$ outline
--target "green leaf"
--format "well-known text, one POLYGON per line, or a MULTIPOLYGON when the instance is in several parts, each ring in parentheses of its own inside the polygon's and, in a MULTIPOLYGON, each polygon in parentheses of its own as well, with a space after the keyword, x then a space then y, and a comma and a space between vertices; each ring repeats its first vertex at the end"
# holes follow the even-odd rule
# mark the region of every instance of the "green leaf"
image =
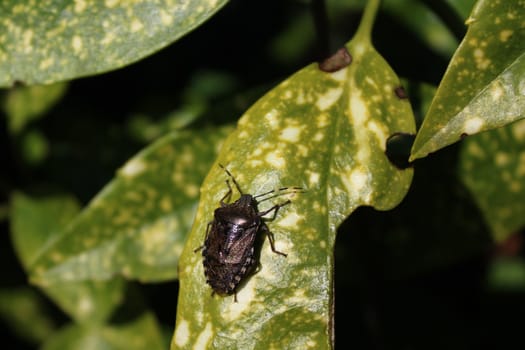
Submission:
MULTIPOLYGON (((12 198, 11 205, 11 234, 15 250, 24 268, 28 271, 43 248, 47 243, 52 242, 57 238, 64 227, 79 212, 79 206, 76 200, 67 195, 58 195, 41 198, 31 198, 20 193, 15 193, 12 198)), ((79 322, 85 322, 100 323, 106 320, 120 302, 123 296, 124 281, 118 277, 108 281, 68 281, 61 283, 49 284, 42 288, 44 292, 60 306, 66 313, 79 322)))
POLYGON ((523 292, 525 289, 525 260, 521 257, 500 257, 492 261, 489 268, 487 280, 489 288, 492 290, 507 292, 523 292))
POLYGON ((112 325, 101 327, 87 327, 79 325, 69 325, 65 327, 52 336, 43 346, 43 350, 60 350, 67 349, 98 350, 118 350, 122 349, 135 350, 160 350, 165 348, 159 328, 158 324, 151 313, 145 313, 128 322, 118 325, 112 325))
POLYGON ((477 0, 464 0, 460 1, 454 0, 445 0, 446 3, 450 6, 455 9, 455 10, 462 18, 466 18, 468 16, 477 0))
POLYGON ((13 332, 26 341, 33 343, 40 343, 52 333, 55 327, 54 321, 50 317, 42 296, 32 289, 28 287, 20 287, 16 288, 9 288, 0 289, 0 319, 4 320, 3 325, 9 327, 13 332))
POLYGON ((8 124, 11 133, 16 134, 20 132, 29 122, 42 116, 61 99, 67 89, 68 84, 64 83, 57 83, 50 85, 22 86, 17 86, 9 90, 4 103, 3 108, 8 118, 8 124))
POLYGON ((11 236, 15 250, 20 261, 25 270, 29 270, 44 244, 51 239, 79 212, 80 208, 77 200, 70 196, 66 195, 55 195, 39 198, 32 198, 16 191, 12 196, 10 212, 11 236))
POLYGON ((505 125, 524 117, 525 99, 523 80, 525 75, 525 32, 522 20, 525 16, 525 2, 479 0, 467 22, 469 26, 467 34, 455 54, 439 87, 435 98, 413 145, 411 159, 421 158, 459 140, 465 134, 470 135, 505 125))
POLYGON ((193 218, 199 192, 199 187, 217 152, 217 146, 232 128, 224 127, 219 129, 212 128, 188 132, 175 132, 159 140, 128 161, 118 172, 117 176, 61 234, 44 250, 32 270, 31 280, 40 285, 47 285, 61 281, 106 280, 118 274, 143 281, 158 281, 176 278, 178 259, 193 218))
POLYGON ((228 1, 224 0, 204 1, 200 0, 184 1, 149 1, 145 0, 127 1, 108 0, 104 1, 85 0, 64 2, 55 0, 50 1, 6 0, 2 2, 0 13, 0 86, 11 86, 16 80, 28 84, 44 84, 103 72, 124 66, 150 55, 173 42, 205 21, 223 6, 228 1))
POLYGON ((29 165, 33 165, 33 166, 41 164, 49 155, 50 147, 49 142, 46 136, 41 132, 37 129, 32 129, 20 136, 20 154, 22 159, 29 165))
POLYGON ((370 205, 382 210, 393 208, 402 200, 411 182, 412 170, 399 170, 390 163, 385 154, 386 141, 394 132, 415 133, 414 119, 408 101, 397 97, 395 91, 400 81, 370 43, 370 31, 378 2, 370 1, 359 31, 346 46, 353 58, 352 63, 333 73, 322 72, 317 64, 309 65, 283 82, 254 104, 240 120, 236 131, 227 139, 215 164, 201 187, 201 198, 195 221, 180 261, 180 285, 176 327, 171 348, 280 348, 317 349, 330 348, 333 317, 333 251, 337 226, 359 205, 370 205), (274 220, 268 220, 268 227, 274 233, 276 249, 289 255, 285 258, 272 252, 266 239, 260 249, 260 268, 238 291, 238 302, 227 296, 210 296, 211 290, 205 280, 201 254, 193 251, 203 244, 207 227, 220 200, 227 192, 225 172, 219 167, 219 163, 227 167, 235 177, 244 193, 257 194, 285 186, 301 186, 304 192, 285 195, 260 203, 259 212, 290 198, 293 202, 280 209, 274 220))
POLYGON ((125 283, 122 278, 114 278, 107 281, 66 281, 42 287, 43 291, 63 310, 73 318, 76 322, 81 323, 101 324, 105 323, 114 311, 121 303, 124 297, 125 283))
POLYGON ((519 121, 508 126, 475 136, 467 139, 462 146, 460 157, 460 177, 472 194, 492 232, 495 239, 501 241, 525 226, 525 168, 525 121, 519 121))

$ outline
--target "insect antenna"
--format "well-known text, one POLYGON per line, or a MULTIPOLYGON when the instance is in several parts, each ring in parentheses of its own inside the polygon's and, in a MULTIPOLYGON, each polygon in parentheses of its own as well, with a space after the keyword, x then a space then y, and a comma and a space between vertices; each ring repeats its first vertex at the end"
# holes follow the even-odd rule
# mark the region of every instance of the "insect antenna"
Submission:
POLYGON ((272 194, 274 195, 269 196, 258 201, 258 202, 262 202, 288 193, 295 193, 304 191, 304 189, 300 187, 282 187, 282 188, 270 190, 270 191, 253 196, 254 199, 266 196, 272 194))
MULTIPOLYGON (((304 189, 300 187, 282 187, 277 189, 273 189, 264 193, 252 196, 254 199, 266 196, 273 193, 274 195, 261 199, 259 202, 265 201, 276 197, 282 195, 287 194, 283 191, 290 191, 286 193, 295 193, 304 191, 304 189)), ((239 193, 243 196, 244 192, 241 189, 235 178, 226 167, 219 163, 218 165, 222 168, 231 179, 239 193)), ((227 180, 227 184, 229 188, 229 183, 227 180)))

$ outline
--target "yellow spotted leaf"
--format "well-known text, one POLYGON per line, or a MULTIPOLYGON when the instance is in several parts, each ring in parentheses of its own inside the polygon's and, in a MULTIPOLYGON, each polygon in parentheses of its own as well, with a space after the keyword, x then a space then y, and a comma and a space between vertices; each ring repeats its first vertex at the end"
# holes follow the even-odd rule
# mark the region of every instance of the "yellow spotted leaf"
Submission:
MULTIPOLYGON (((413 114, 396 75, 371 45, 370 33, 379 1, 370 1, 357 34, 346 46, 320 65, 311 64, 288 78, 253 105, 240 120, 236 129, 226 140, 217 160, 201 187, 201 197, 195 221, 180 261, 180 286, 176 326, 172 340, 172 349, 325 349, 330 348, 333 335, 333 252, 337 226, 359 206, 368 205, 384 211, 395 207, 406 194, 412 179, 412 169, 400 170, 390 163, 385 154, 387 139, 397 133, 415 133, 413 114), (259 203, 258 210, 263 213, 274 205, 292 201, 266 217, 267 226, 274 236, 276 250, 286 253, 287 257, 272 252, 268 240, 263 234, 256 240, 254 257, 258 262, 255 274, 246 276, 237 289, 237 303, 233 296, 213 294, 204 274, 201 251, 196 251, 204 242, 208 224, 214 217, 214 211, 228 192, 227 180, 232 181, 219 164, 225 166, 235 178, 243 193, 255 195, 283 187, 300 187, 304 190, 282 191, 259 203)), ((240 194, 234 187, 231 201, 238 199, 240 194)))
POLYGON ((44 287, 62 281, 105 280, 112 279, 116 275, 143 281, 158 281, 176 278, 179 256, 194 216, 201 182, 216 156, 218 145, 232 128, 224 127, 172 133, 160 139, 130 160, 119 170, 115 179, 107 185, 79 215, 52 241, 47 244, 30 266, 32 282, 44 287))
POLYGON ((474 134, 506 125, 525 117, 525 32, 525 1, 503 1, 479 0, 466 22, 468 26, 467 33, 451 61, 414 143, 411 154, 411 159, 421 158, 461 139, 462 136, 474 134))
POLYGON ((10 86, 16 81, 28 84, 43 84, 95 74, 122 67, 145 57, 165 47, 205 21, 225 4, 227 0, 192 0, 188 1, 150 0, 119 1, 115 0, 96 1, 92 0, 60 1, 3 0, 0 6, 0 86, 10 86))
POLYGON ((462 146, 460 154, 459 173, 462 181, 470 191, 492 232, 495 241, 503 241, 512 234, 517 232, 525 226, 525 120, 521 120, 503 128, 499 128, 467 139, 462 146))

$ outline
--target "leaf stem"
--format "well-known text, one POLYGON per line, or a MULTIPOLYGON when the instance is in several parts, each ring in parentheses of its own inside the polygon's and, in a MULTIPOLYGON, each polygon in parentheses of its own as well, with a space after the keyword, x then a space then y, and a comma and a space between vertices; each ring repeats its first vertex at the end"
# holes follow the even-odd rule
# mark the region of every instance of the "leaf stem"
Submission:
POLYGON ((371 42, 371 35, 375 18, 378 8, 380 4, 380 0, 368 0, 367 4, 364 11, 359 27, 355 35, 355 39, 362 41, 371 42))

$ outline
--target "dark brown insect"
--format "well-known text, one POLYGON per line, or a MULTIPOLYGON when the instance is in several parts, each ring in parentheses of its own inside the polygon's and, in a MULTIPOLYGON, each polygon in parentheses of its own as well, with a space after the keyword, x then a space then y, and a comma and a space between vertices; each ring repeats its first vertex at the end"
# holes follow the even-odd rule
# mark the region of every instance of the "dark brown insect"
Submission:
POLYGON ((254 245, 258 233, 263 233, 267 235, 273 252, 286 257, 287 255, 275 249, 273 235, 262 218, 272 212, 274 218, 280 208, 290 203, 290 200, 275 205, 265 211, 259 212, 257 207, 258 203, 257 199, 271 194, 280 195, 281 191, 289 190, 296 191, 302 189, 297 187, 290 188, 284 187, 277 190, 273 190, 257 195, 244 194, 234 177, 227 169, 220 165, 231 179, 241 196, 235 202, 228 204, 233 193, 229 179, 225 181, 229 189, 220 202, 220 207, 214 211, 214 218, 207 226, 205 244, 194 251, 202 249, 203 263, 206 280, 213 290, 213 294, 229 295, 234 294, 234 300, 237 301, 236 290, 241 282, 252 270, 256 262, 254 251, 254 245))

